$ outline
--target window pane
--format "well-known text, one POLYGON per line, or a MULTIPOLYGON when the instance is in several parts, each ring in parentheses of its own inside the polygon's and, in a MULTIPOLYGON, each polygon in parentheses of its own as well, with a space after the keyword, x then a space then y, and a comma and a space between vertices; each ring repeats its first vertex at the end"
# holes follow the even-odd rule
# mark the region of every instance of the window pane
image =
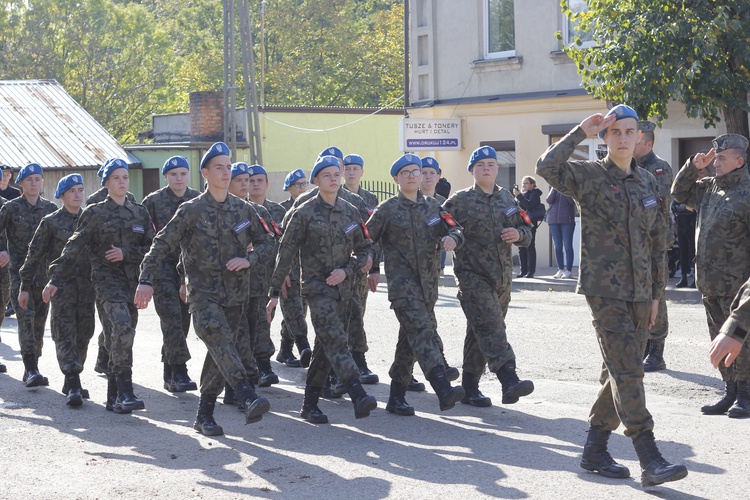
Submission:
POLYGON ((515 50, 514 9, 513 0, 488 0, 488 52, 493 53, 509 51, 515 50))
MULTIPOLYGON (((582 32, 578 27, 578 21, 574 22, 566 18, 567 26, 567 37, 566 44, 573 44, 576 36, 580 38, 582 42, 590 42, 594 40, 591 34, 587 32, 582 32)), ((570 10, 576 13, 586 12, 588 8, 586 0, 569 0, 568 3, 570 10)))

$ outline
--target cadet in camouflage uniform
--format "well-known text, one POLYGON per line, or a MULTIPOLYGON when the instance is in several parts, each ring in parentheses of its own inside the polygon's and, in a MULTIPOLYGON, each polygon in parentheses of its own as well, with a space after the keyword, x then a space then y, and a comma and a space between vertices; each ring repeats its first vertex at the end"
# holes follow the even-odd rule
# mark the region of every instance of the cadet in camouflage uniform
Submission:
MULTIPOLYGON (((96 308, 99 320, 102 330, 98 336, 98 352, 94 368, 94 372, 105 374, 108 372, 109 358, 105 345, 105 335, 104 330, 109 326, 103 314, 103 310, 97 298, 96 304, 96 308)), ((108 189, 104 186, 87 197, 85 204, 86 206, 93 205, 106 200, 108 193, 108 189)), ((108 163, 122 160, 115 158, 110 158, 98 170, 97 175, 100 179, 102 177, 104 170, 108 163)), ((134 195, 128 191, 127 197, 131 203, 136 203, 134 195)))
MULTIPOLYGON (((673 179, 672 169, 668 163, 656 155, 653 151, 656 124, 649 121, 640 121, 639 126, 641 137, 635 148, 634 153, 638 166, 650 172, 657 181, 658 193, 660 203, 665 222, 666 232, 666 249, 671 248, 674 238, 674 233, 670 214, 671 200, 670 192, 673 179)), ((663 294, 659 302, 659 309, 655 324, 650 330, 649 340, 647 344, 646 357, 644 361, 644 371, 649 372, 657 371, 666 369, 666 365, 663 355, 665 344, 665 340, 669 332, 668 314, 665 297, 663 294)), ((665 251, 664 257, 668 262, 668 256, 665 251)))
POLYGON ((136 307, 146 308, 153 294, 152 282, 162 260, 179 249, 187 283, 187 296, 195 332, 208 349, 201 375, 199 409, 193 428, 205 435, 222 435, 224 430, 215 421, 213 415, 216 399, 223 389, 225 380, 233 387, 244 408, 246 423, 258 422, 271 407, 267 399, 257 396, 236 347, 237 337, 246 333, 247 323, 244 309, 248 301, 248 270, 274 248, 273 237, 265 231, 254 209, 247 202, 229 194, 228 190, 231 179, 230 150, 226 144, 219 142, 211 146, 201 160, 201 174, 207 182, 207 190, 197 197, 182 204, 168 224, 156 236, 150 250, 143 260, 139 282, 135 297, 136 307))
POLYGON ((29 244, 42 218, 58 209, 55 204, 41 197, 41 192, 44 182, 42 167, 34 162, 20 170, 16 181, 23 190, 22 196, 3 204, 0 210, 0 233, 5 233, 7 240, 0 242, 0 265, 4 266, 10 261, 10 298, 17 316, 20 349, 25 369, 23 379, 27 387, 45 386, 49 383, 47 378, 41 375, 38 370, 38 359, 42 354, 44 330, 49 307, 42 300, 41 294, 46 280, 45 269, 40 269, 28 290, 30 297, 26 306, 21 307, 17 301, 21 287, 20 269, 25 260, 29 244))
MULTIPOLYGON (((88 252, 83 251, 74 264, 74 270, 62 283, 63 292, 57 294, 51 302, 50 322, 52 338, 55 343, 58 363, 65 378, 63 393, 67 395, 66 404, 72 407, 80 407, 88 393, 81 388, 80 376, 87 356, 89 342, 94 334, 94 293, 91 281, 91 267, 88 252)), ((63 207, 42 219, 30 243, 24 265, 20 268, 21 290, 18 303, 24 308, 29 299, 29 291, 33 291, 40 272, 45 274, 52 260, 60 256, 63 248, 76 229, 84 200, 83 179, 80 174, 70 174, 59 181, 54 197, 63 201, 63 207)))
POLYGON ((683 465, 670 465, 661 455, 655 443, 652 417, 645 405, 643 358, 649 328, 655 320, 666 277, 664 218, 659 204, 657 182, 651 174, 637 166, 632 154, 640 134, 637 113, 627 105, 617 105, 605 115, 597 114, 588 117, 558 142, 549 147, 537 162, 536 173, 548 181, 552 187, 576 200, 581 208, 581 262, 577 291, 586 296, 604 362, 600 378, 602 386, 589 416, 589 429, 581 466, 606 477, 629 478, 629 470, 613 460, 606 449, 610 433, 623 423, 626 435, 632 439, 642 468, 641 485, 648 486, 681 479, 688 474, 683 465), (569 161, 580 142, 598 133, 607 145, 607 155, 601 161, 569 161))
POLYGON ((67 242, 59 258, 52 262, 49 269, 50 280, 44 291, 46 301, 58 292, 67 293, 65 287, 76 270, 76 263, 84 252, 89 252, 91 263, 91 277, 97 298, 107 325, 104 329, 106 350, 109 354, 108 377, 107 410, 122 414, 145 408, 145 403, 135 397, 132 383, 133 345, 138 317, 138 313, 132 301, 138 277, 138 266, 149 246, 154 235, 153 225, 146 209, 140 205, 131 203, 127 197, 129 182, 128 164, 121 160, 116 160, 107 164, 102 174, 102 184, 108 188, 108 195, 105 201, 87 207, 81 215, 75 232, 67 242))
MULTIPOLYGON (((8 263, 7 261, 2 265, 0 267, 0 304, 8 304, 10 296, 9 285, 9 280, 8 263)), ((0 235, 0 247, 7 247, 7 242, 4 231, 0 235)), ((5 317, 5 313, 0 308, 0 326, 1 328, 5 317)), ((7 370, 7 366, 0 362, 0 373, 5 373, 7 370)), ((0 209, 7 201, 6 199, 0 196, 0 209)))
MULTIPOLYGON (((164 387, 169 392, 181 392, 197 390, 197 384, 189 378, 186 363, 191 357, 186 340, 189 331, 190 317, 187 304, 182 301, 179 293, 183 280, 178 271, 179 251, 175 252, 163 260, 154 280, 154 305, 159 318, 163 338, 162 355, 164 387)), ((188 186, 190 165, 187 159, 181 156, 173 156, 165 161, 161 171, 168 185, 146 196, 142 204, 148 211, 157 232, 164 228, 181 204, 198 196, 200 192, 188 186)))
POLYGON ((456 250, 454 269, 459 288, 458 297, 467 320, 467 328, 465 337, 462 385, 466 393, 463 403, 481 407, 491 406, 491 400, 479 391, 479 380, 487 365, 502 384, 502 403, 511 405, 534 391, 534 384, 528 380, 520 381, 516 373, 515 354, 507 339, 505 320, 510 299, 513 267, 512 260, 512 244, 521 247, 531 242, 531 228, 524 218, 524 214, 511 193, 495 184, 498 172, 497 153, 492 147, 483 146, 473 152, 467 167, 474 179, 474 186, 456 193, 442 205, 463 228, 464 245, 456 250))
POLYGON ((462 386, 452 387, 445 373, 446 368, 438 339, 434 309, 438 296, 438 266, 440 250, 452 251, 464 241, 461 228, 434 198, 426 197, 419 191, 421 176, 421 160, 417 155, 406 154, 393 163, 389 173, 399 186, 399 194, 381 203, 366 223, 374 242, 380 242, 383 250, 386 276, 388 281, 388 298, 400 325, 394 360, 389 371, 391 379, 390 394, 387 410, 398 415, 414 415, 414 409, 405 401, 405 391, 412 378, 414 364, 416 360, 438 396, 440 410, 450 409, 466 395, 462 386))
MULTIPOLYGON (((302 367, 307 368, 310 362, 312 351, 309 344, 306 319, 307 309, 306 301, 300 292, 300 279, 299 258, 297 257, 291 272, 285 283, 286 296, 282 293, 279 299, 279 304, 283 317, 281 325, 281 331, 282 343, 285 340, 296 344, 300 356, 299 361, 302 367)), ((308 184, 304 171, 300 169, 296 169, 288 174, 285 179, 284 190, 289 192, 290 197, 279 204, 288 212, 291 209, 297 198, 306 191, 308 184)))
MULTIPOLYGON (((714 339, 729 316, 732 302, 743 284, 750 276, 750 176, 747 165, 747 153, 748 141, 745 137, 734 134, 725 134, 713 140, 713 149, 707 154, 699 153, 689 160, 676 176, 672 189, 674 200, 698 211, 696 251, 696 286, 703 296, 703 301, 706 311, 710 337, 714 339), (699 171, 707 167, 713 161, 717 176, 699 179, 699 171)), ((705 414, 725 414, 734 418, 750 418, 750 353, 746 345, 730 368, 719 364, 719 369, 726 387, 725 394, 717 403, 703 406, 700 410, 705 414)))
POLYGON ((345 328, 347 302, 352 293, 352 276, 361 271, 371 251, 371 243, 357 209, 340 197, 341 172, 339 160, 333 156, 327 155, 318 158, 310 177, 318 186, 317 195, 293 210, 285 226, 271 283, 267 313, 270 318, 277 303, 283 283, 294 264, 295 256, 299 255, 301 263, 302 291, 310 306, 311 317, 316 336, 315 348, 307 375, 304 400, 300 417, 314 423, 325 423, 329 420, 318 407, 318 400, 332 366, 338 378, 345 386, 354 404, 355 418, 366 418, 377 405, 376 399, 366 394, 359 380, 359 370, 348 349, 348 338, 345 328))

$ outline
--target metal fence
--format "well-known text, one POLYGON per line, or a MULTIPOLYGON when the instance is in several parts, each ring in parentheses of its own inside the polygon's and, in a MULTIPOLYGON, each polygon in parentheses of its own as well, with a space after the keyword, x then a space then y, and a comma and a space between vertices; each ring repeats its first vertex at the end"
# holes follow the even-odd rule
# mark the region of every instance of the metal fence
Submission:
POLYGON ((383 181, 369 181, 363 180, 360 185, 365 189, 371 192, 377 196, 379 202, 382 202, 398 193, 398 188, 395 183, 383 181))

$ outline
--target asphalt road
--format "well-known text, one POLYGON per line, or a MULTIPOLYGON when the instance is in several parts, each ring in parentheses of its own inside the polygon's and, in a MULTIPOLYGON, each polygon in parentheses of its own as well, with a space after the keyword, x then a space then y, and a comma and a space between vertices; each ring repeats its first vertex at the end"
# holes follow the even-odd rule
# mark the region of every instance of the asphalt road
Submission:
MULTIPOLYGON (((668 461, 686 463, 690 475, 681 481, 647 489, 640 488, 640 469, 631 442, 618 430, 609 443, 613 457, 630 468, 634 477, 624 480, 606 479, 580 469, 578 463, 587 428, 586 418, 598 386, 597 378, 601 361, 584 298, 565 291, 522 291, 514 293, 507 319, 509 336, 517 355, 520 376, 535 381, 536 392, 514 405, 500 405, 500 385, 491 373, 483 375, 480 388, 497 406, 482 409, 459 404, 452 411, 440 412, 433 391, 406 395, 418 413, 413 417, 397 417, 384 411, 388 393, 387 371, 395 345, 397 326, 383 287, 369 299, 365 321, 371 345, 367 360, 382 382, 365 388, 379 399, 379 408, 368 418, 356 421, 348 398, 320 402, 331 424, 315 426, 298 419, 304 385, 304 370, 272 363, 282 383, 259 391, 271 401, 272 409, 259 424, 244 425, 243 415, 233 408, 217 404, 216 417, 227 435, 210 439, 192 430, 198 397, 196 393, 170 394, 161 388, 160 331, 153 307, 141 313, 136 337, 134 376, 137 394, 145 401, 146 410, 123 416, 104 411, 106 380, 93 372, 94 340, 82 380, 93 396, 79 409, 68 409, 59 390, 63 383, 48 331, 40 367, 52 385, 32 390, 24 387, 14 318, 6 319, 1 332, 0 357, 9 370, 0 376, 0 498, 107 498, 129 496, 172 498, 415 498, 718 498, 735 497, 747 487, 750 469, 747 439, 749 421, 701 416, 698 407, 717 398, 720 381, 707 359, 708 344, 703 307, 695 303, 669 303, 671 331, 666 350, 668 370, 646 375, 648 406, 655 417, 657 442, 668 461)), ((437 313, 449 363, 460 367, 465 322, 453 288, 442 287, 437 313)), ((198 379, 205 349, 191 331, 189 342, 193 358, 188 365, 192 376, 198 379)), ((273 324, 273 339, 278 342, 279 318, 273 324)))

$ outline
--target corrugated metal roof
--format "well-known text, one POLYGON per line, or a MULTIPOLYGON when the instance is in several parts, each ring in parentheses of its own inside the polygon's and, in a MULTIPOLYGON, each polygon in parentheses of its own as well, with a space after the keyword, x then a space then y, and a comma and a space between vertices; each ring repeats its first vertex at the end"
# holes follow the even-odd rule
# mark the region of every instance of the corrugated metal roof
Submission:
POLYGON ((127 160, 130 165, 139 163, 138 159, 127 151, 54 80, 25 80, 21 81, 0 81, 0 163, 20 168, 34 161, 45 168, 70 168, 98 167, 107 159, 116 157, 127 160))

